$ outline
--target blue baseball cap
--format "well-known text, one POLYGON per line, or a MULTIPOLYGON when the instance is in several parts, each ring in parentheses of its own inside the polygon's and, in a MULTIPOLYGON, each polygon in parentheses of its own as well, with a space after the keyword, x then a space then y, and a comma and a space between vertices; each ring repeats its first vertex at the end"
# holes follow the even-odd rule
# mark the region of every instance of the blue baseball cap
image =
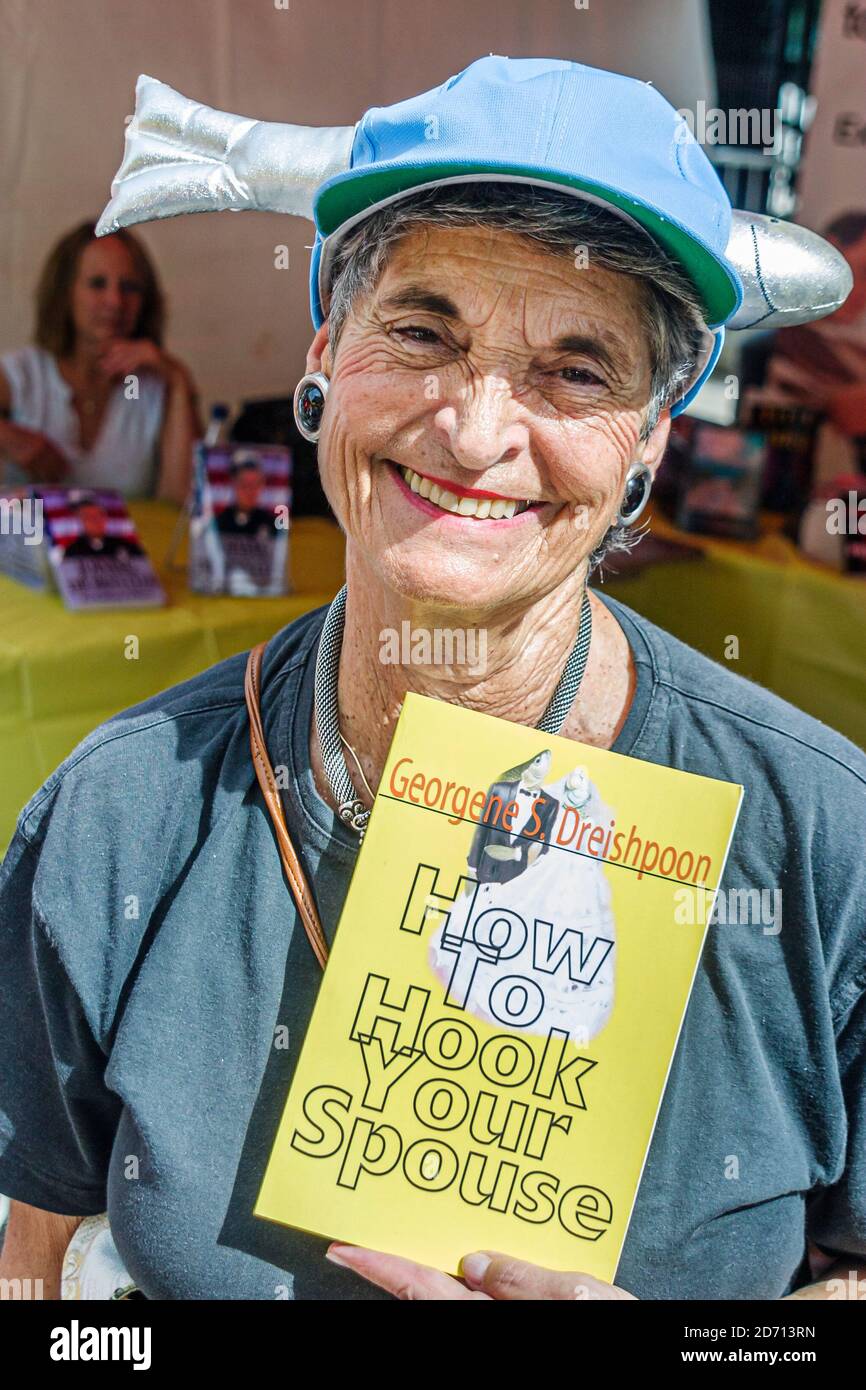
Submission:
POLYGON ((317 329, 326 317, 330 264, 338 244, 358 223, 382 207, 427 186, 496 180, 551 186, 606 207, 646 231, 686 273, 700 297, 707 330, 707 349, 699 376, 671 412, 679 414, 698 391, 717 360, 723 341, 721 326, 741 305, 744 292, 739 276, 724 255, 731 228, 731 204, 718 177, 685 120, 652 85, 633 78, 563 60, 490 56, 479 59, 438 87, 388 107, 370 108, 356 125, 349 170, 323 182, 313 202, 317 230, 311 263, 311 313, 317 329))

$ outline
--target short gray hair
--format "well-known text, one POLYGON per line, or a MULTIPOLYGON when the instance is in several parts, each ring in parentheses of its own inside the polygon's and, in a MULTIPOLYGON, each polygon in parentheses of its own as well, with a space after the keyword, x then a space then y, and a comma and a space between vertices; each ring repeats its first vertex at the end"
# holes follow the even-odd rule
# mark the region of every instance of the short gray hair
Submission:
MULTIPOLYGON (((648 235, 603 206, 537 185, 483 181, 425 188, 377 210, 348 233, 336 249, 330 271, 329 327, 332 352, 336 350, 343 329, 356 300, 374 291, 396 242, 421 226, 477 226, 513 232, 543 246, 553 254, 574 260, 577 250, 585 254, 589 263, 636 278, 642 287, 642 326, 651 353, 651 392, 644 415, 641 438, 646 439, 656 425, 661 410, 678 400, 699 364, 704 344, 703 318, 699 294, 683 270, 648 235)), ((642 533, 614 524, 590 557, 590 569, 597 567, 609 552, 631 548, 642 533)))

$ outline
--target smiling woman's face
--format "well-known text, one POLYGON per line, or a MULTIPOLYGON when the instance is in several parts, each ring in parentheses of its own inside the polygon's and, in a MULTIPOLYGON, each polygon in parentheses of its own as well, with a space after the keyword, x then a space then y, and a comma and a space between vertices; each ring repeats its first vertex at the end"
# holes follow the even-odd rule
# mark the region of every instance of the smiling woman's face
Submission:
MULTIPOLYGON (((371 572, 404 597, 475 611, 527 603, 553 590, 593 550, 608 529, 620 503, 628 466, 639 457, 655 464, 667 438, 666 412, 648 441, 640 441, 642 417, 650 395, 651 365, 642 327, 640 286, 630 277, 595 267, 581 269, 508 231, 432 227, 414 230, 396 245, 374 292, 354 303, 332 359, 328 348, 322 361, 332 380, 318 446, 323 485, 338 518, 371 572)), ((315 365, 326 336, 321 329, 308 360, 315 365)))

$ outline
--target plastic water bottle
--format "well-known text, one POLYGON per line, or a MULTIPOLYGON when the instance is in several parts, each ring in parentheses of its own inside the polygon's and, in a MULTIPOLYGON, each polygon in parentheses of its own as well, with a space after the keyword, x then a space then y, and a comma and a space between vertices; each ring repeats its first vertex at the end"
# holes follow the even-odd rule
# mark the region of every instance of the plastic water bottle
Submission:
POLYGON ((210 417, 204 437, 204 445, 211 447, 226 442, 226 436, 227 432, 226 423, 229 417, 229 407, 223 403, 214 403, 211 408, 210 417))

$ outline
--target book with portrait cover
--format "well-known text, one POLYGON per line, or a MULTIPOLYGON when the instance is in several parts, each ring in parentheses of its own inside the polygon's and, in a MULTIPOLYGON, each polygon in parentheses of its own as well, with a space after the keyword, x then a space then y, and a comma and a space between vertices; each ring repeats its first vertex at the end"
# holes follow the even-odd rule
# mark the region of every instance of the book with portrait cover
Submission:
POLYGON ((64 605, 71 610, 160 606, 166 604, 166 596, 138 534, 121 493, 106 489, 42 489, 39 494, 43 500, 49 559, 53 576, 64 605))
POLYGON ((613 1280, 737 817, 743 788, 606 751, 410 693, 405 700, 255 1207, 255 1215, 457 1273, 461 1256, 476 1249, 495 1249, 539 1265, 613 1280))
POLYGON ((683 530, 738 539, 753 539, 758 536, 762 477, 766 453, 766 439, 761 432, 698 422, 693 430, 689 464, 681 475, 677 523, 683 530))
POLYGON ((161 606, 167 598, 138 534, 123 496, 115 490, 32 485, 19 491, 16 501, 22 524, 6 559, 0 558, 0 569, 31 587, 46 590, 53 581, 65 606, 72 611, 108 608, 129 608, 161 606))
POLYGON ((273 445, 207 444, 201 442, 195 446, 189 549, 189 584, 192 591, 207 594, 229 594, 236 597, 280 596, 289 593, 289 527, 291 502, 292 455, 287 447, 273 445))

